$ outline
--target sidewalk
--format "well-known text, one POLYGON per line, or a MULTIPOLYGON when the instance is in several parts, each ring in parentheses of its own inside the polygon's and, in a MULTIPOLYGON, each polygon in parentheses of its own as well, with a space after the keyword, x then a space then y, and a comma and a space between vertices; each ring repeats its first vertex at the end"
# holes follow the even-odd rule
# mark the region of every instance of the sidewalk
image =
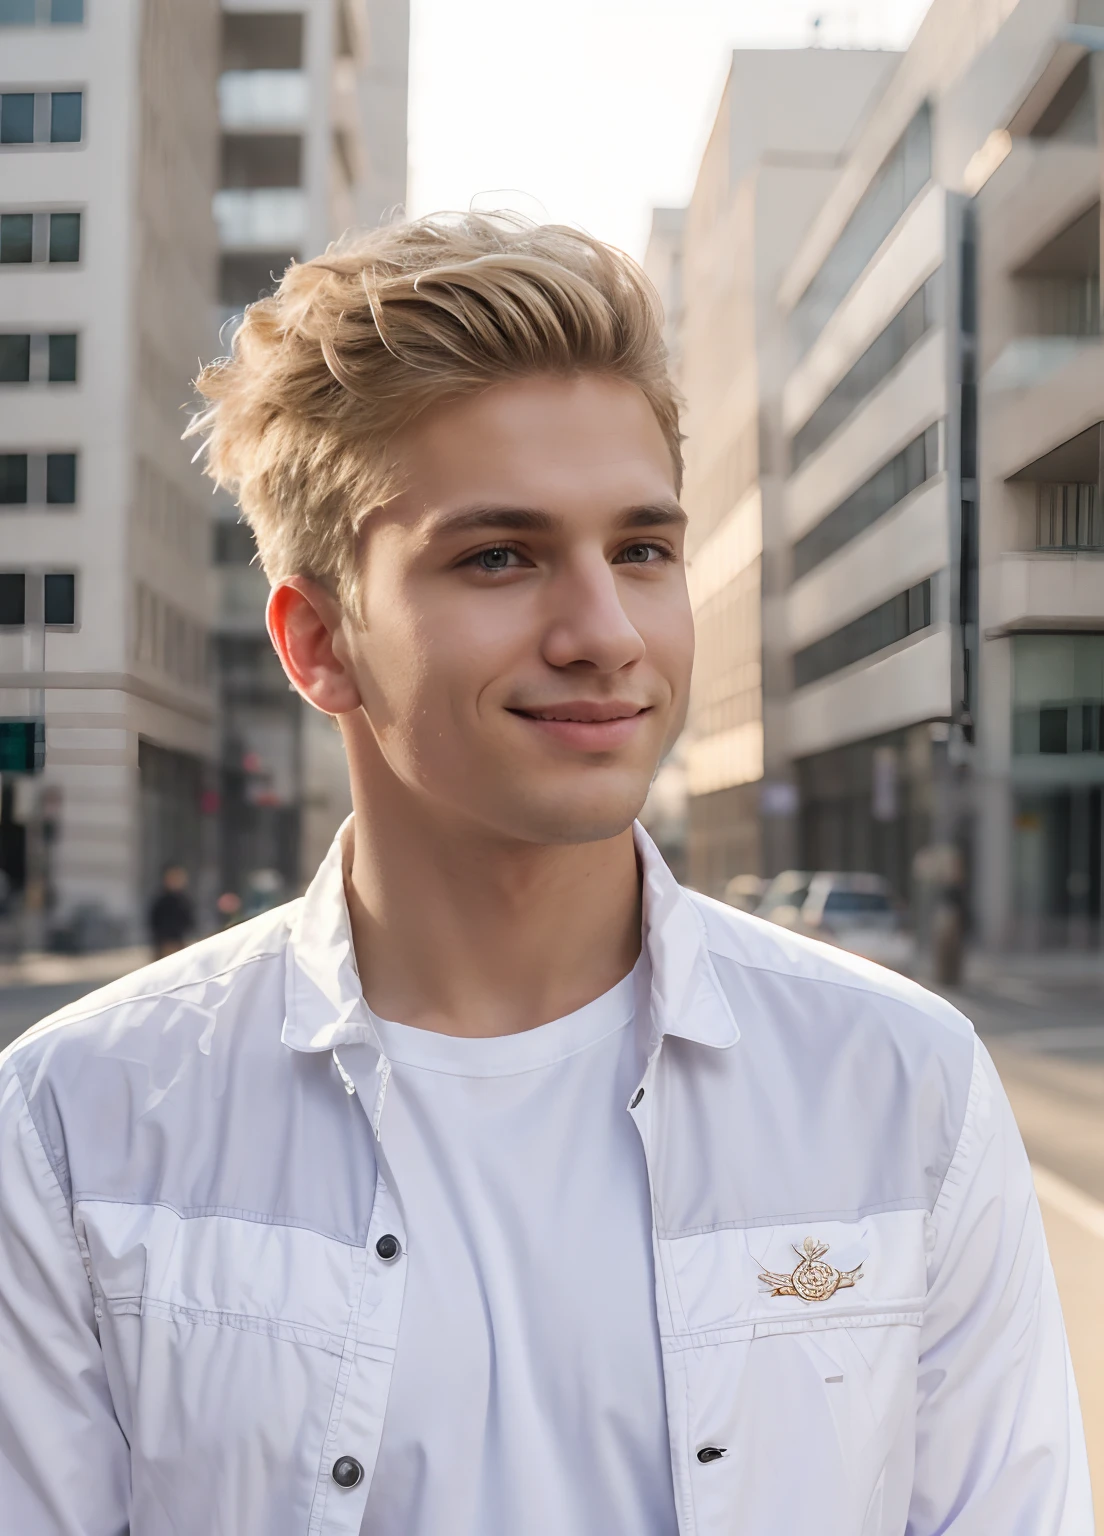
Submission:
POLYGON ((67 986, 87 982, 90 988, 111 981, 149 962, 152 957, 149 947, 142 945, 113 950, 76 955, 67 955, 44 952, 28 952, 12 960, 0 962, 0 987, 67 986))

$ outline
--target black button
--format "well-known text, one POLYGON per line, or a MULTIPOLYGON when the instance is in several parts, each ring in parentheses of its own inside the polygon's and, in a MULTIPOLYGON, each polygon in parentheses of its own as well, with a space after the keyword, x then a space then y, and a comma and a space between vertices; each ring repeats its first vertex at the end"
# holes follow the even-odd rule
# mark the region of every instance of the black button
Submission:
POLYGON ((376 1252, 382 1261, 389 1262, 395 1259, 401 1251, 398 1239, 394 1235, 384 1234, 376 1243, 376 1252))
POLYGON ((634 1108, 638 1106, 644 1095, 644 1087, 639 1087, 630 1102, 630 1108, 634 1108))
POLYGON ((352 1488, 358 1485, 362 1479, 364 1474, 362 1464, 353 1457, 343 1456, 336 1461, 332 1469, 332 1478, 341 1488, 352 1488))
POLYGON ((705 1446, 697 1452, 697 1458, 700 1463, 707 1464, 723 1457, 726 1453, 726 1449, 712 1446, 705 1446))

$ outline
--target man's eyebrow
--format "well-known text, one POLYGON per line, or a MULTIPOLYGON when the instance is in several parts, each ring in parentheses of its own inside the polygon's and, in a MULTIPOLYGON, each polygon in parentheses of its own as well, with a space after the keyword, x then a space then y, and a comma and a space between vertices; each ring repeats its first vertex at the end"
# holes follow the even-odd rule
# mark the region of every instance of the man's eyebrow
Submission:
POLYGON ((627 509, 619 519, 619 525, 623 528, 678 526, 685 526, 688 520, 687 514, 677 502, 664 502, 656 504, 647 504, 627 509))
MULTIPOLYGON (((507 530, 521 532, 549 533, 555 530, 559 519, 545 509, 513 506, 474 506, 445 514, 433 520, 428 530, 430 535, 478 532, 485 530, 507 530)), ((617 518, 618 528, 635 528, 685 525, 688 517, 678 503, 664 503, 628 507, 617 518)))
POLYGON ((433 520, 428 531, 433 534, 505 529, 522 532, 551 532, 555 527, 557 521, 552 514, 542 509, 507 506, 476 506, 445 514, 433 520))

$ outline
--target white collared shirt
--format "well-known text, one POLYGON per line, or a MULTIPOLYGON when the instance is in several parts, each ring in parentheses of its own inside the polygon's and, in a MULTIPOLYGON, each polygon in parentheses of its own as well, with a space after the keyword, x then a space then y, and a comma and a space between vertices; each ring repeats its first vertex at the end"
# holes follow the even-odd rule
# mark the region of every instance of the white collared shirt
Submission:
MULTIPOLYGON (((967 1022, 944 1001, 885 971, 678 889, 646 835, 638 831, 652 985, 641 1081, 623 1110, 635 1124, 647 1165, 671 1481, 680 1536, 794 1536, 1091 1536, 1093 1524, 1082 1431, 1057 1298, 1026 1158, 994 1069, 967 1022)), ((380 1130, 392 1072, 355 975, 337 842, 305 898, 127 977, 46 1020, 0 1058, 0 1503, 4 1527, 25 1536, 358 1536, 383 1437, 411 1247, 427 1235, 408 1229, 380 1130)))

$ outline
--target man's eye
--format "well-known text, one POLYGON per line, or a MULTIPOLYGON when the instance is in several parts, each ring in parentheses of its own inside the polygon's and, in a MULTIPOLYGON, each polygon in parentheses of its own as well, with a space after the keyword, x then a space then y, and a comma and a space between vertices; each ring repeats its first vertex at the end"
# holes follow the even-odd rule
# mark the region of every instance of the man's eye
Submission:
POLYGON ((624 563, 649 563, 662 557, 663 553, 656 545, 645 543, 630 545, 622 551, 619 557, 624 563))
POLYGON ((505 547, 496 547, 479 552, 475 557, 475 563, 479 568, 489 572, 497 572, 507 569, 516 558, 515 551, 505 547))

